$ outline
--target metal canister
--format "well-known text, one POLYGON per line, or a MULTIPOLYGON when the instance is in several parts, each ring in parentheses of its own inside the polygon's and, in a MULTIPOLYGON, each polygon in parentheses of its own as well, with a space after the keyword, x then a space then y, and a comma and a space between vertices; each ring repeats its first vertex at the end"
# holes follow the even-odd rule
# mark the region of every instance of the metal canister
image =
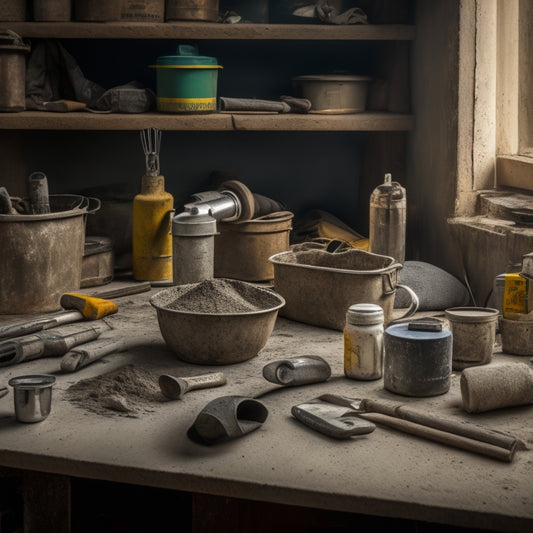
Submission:
POLYGON ((30 50, 30 46, 25 43, 19 35, 10 30, 0 30, 0 79, 2 79, 0 86, 0 112, 20 112, 25 110, 25 73, 26 61, 25 56, 30 50))
POLYGON ((177 285, 201 282, 214 277, 214 237, 216 233, 216 219, 207 214, 191 214, 187 212, 175 216, 172 221, 173 270, 173 285, 177 285))
POLYGON ((390 326, 385 330, 384 341, 384 387, 394 393, 407 396, 420 397, 435 396, 448 392, 451 384, 452 358, 452 335, 450 331, 442 329, 442 323, 438 327, 434 327, 437 331, 428 330, 421 325, 403 323, 390 326))
POLYGON ((370 198, 369 235, 369 246, 370 252, 392 257, 398 262, 403 264, 405 260, 406 226, 407 209, 406 204, 406 190, 397 182, 392 181, 392 174, 385 174, 384 183, 375 188, 370 198))

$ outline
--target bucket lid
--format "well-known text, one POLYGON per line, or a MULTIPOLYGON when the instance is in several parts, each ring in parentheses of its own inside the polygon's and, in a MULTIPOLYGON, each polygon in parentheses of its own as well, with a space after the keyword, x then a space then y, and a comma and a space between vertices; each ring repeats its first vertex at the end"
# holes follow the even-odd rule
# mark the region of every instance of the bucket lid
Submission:
POLYGON ((196 45, 179 45, 177 49, 176 55, 160 56, 157 58, 155 67, 162 67, 167 66, 178 67, 200 67, 205 66, 209 67, 220 68, 217 63, 217 58, 213 57, 198 55, 198 49, 196 45))
POLYGON ((445 312, 446 318, 452 321, 473 323, 490 322, 497 319, 500 313, 498 309, 483 307, 457 307, 446 309, 445 312))
POLYGON ((452 335, 451 330, 433 331, 414 329, 410 329, 408 323, 390 325, 385 331, 386 335, 388 335, 400 339, 418 341, 433 341, 449 337, 452 335))

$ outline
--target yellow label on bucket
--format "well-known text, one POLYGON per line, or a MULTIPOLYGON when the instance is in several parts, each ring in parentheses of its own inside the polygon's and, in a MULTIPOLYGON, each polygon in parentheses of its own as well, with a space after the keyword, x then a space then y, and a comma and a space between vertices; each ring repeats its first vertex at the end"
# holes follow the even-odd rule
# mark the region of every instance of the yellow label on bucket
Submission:
POLYGON ((216 98, 179 98, 157 97, 157 107, 159 111, 170 112, 187 112, 210 111, 216 111, 216 98))
POLYGON ((517 273, 509 273, 505 275, 505 279, 502 314, 506 318, 511 318, 513 314, 526 314, 533 310, 533 284, 528 279, 524 278, 517 273))

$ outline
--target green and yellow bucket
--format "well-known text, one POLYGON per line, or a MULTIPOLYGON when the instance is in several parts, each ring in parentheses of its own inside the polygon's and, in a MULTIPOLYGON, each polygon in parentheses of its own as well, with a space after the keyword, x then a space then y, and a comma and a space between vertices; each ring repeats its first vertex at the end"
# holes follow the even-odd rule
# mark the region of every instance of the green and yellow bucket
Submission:
POLYGON ((197 47, 193 45, 179 45, 176 55, 158 57, 155 65, 150 66, 156 69, 157 103, 157 111, 167 113, 211 113, 216 111, 217 97, 218 70, 222 68, 215 57, 199 56, 197 47))

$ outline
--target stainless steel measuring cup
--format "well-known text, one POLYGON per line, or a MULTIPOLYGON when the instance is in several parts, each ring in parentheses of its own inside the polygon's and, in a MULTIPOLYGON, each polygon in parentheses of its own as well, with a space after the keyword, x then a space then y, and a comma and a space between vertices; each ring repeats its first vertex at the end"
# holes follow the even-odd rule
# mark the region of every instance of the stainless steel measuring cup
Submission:
POLYGON ((42 421, 49 415, 51 408, 52 387, 57 379, 51 375, 44 374, 40 375, 27 375, 15 377, 9 380, 8 384, 14 388, 14 402, 16 419, 21 422, 31 423, 42 421))

